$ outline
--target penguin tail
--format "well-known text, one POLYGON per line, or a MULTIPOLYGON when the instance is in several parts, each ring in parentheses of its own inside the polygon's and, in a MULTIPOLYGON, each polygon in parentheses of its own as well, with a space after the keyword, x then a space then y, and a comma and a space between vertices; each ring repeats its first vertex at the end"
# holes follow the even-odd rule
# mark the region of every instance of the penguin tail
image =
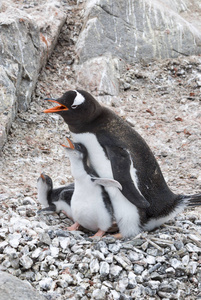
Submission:
POLYGON ((187 207, 192 207, 201 206, 201 194, 195 194, 193 195, 183 195, 183 199, 182 199, 186 204, 187 207))

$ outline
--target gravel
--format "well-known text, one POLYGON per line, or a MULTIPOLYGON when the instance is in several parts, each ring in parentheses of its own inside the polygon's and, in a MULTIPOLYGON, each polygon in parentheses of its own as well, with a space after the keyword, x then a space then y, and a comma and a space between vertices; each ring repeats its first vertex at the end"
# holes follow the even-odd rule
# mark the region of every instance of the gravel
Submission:
MULTIPOLYGON (((8 141, 4 148, 1 159, 0 228, 0 269, 27 281, 49 299, 159 299, 196 299, 201 293, 201 227, 200 208, 185 211, 174 219, 152 232, 144 232, 130 239, 116 240, 110 235, 92 240, 88 237, 92 234, 84 231, 68 232, 65 228, 73 223, 61 213, 50 215, 36 214, 41 207, 37 200, 36 181, 42 171, 52 177, 55 187, 72 182, 69 163, 60 144, 65 142, 65 136, 69 134, 67 125, 57 115, 46 115, 41 112, 48 106, 43 99, 48 96, 59 96, 68 89, 76 88, 76 76, 70 63, 75 59, 73 48, 81 26, 82 9, 72 4, 66 23, 63 29, 57 46, 48 64, 41 74, 29 111, 20 113, 12 126, 8 141), (64 63, 64 55, 68 58, 69 64, 64 63)), ((131 124, 145 139, 154 153, 169 185, 174 192, 188 194, 201 192, 201 177, 200 173, 201 161, 201 109, 201 88, 200 83, 201 57, 181 57, 176 60, 165 60, 132 66, 128 65, 121 77, 121 94, 107 105, 131 124)))

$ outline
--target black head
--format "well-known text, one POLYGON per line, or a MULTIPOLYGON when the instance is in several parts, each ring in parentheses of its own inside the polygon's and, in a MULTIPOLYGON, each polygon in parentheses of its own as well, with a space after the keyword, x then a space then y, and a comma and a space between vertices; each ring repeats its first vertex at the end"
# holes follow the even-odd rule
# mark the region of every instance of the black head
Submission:
POLYGON ((48 113, 57 113, 62 116, 64 120, 67 124, 71 126, 76 126, 74 127, 81 125, 91 122, 93 120, 101 113, 102 109, 101 105, 94 99, 92 95, 85 91, 81 90, 75 90, 73 91, 69 91, 64 94, 61 98, 55 99, 45 99, 47 100, 59 104, 58 106, 48 109, 47 109, 43 112, 48 113))

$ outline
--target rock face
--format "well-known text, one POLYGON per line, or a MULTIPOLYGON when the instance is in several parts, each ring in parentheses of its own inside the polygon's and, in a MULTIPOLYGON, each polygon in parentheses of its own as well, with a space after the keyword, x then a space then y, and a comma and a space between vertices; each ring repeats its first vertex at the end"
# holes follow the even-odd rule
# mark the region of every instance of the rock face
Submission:
POLYGON ((0 271, 0 290, 1 300, 14 300, 12 299, 18 300, 22 300, 20 299, 27 300, 45 300, 45 297, 44 297, 34 290, 30 284, 21 280, 20 280, 14 276, 5 272, 0 271))
POLYGON ((31 96, 35 88, 40 69, 45 65, 48 57, 51 53, 56 43, 60 29, 66 18, 59 1, 47 1, 43 0, 31 5, 22 5, 6 1, 1 4, 0 11, 0 72, 0 129, 0 149, 4 143, 11 124, 16 114, 16 110, 26 110, 31 100, 31 96))
MULTIPOLYGON (((86 9, 84 19, 84 25, 76 46, 79 68, 78 84, 87 89, 90 85, 91 79, 91 70, 97 67, 97 56, 100 65, 101 63, 101 73, 96 71, 93 80, 93 87, 91 93, 96 89, 96 94, 106 95, 106 101, 112 95, 118 95, 119 90, 114 88, 114 83, 113 76, 109 75, 113 72, 115 60, 120 60, 126 64, 133 64, 137 62, 149 62, 154 59, 165 58, 175 58, 181 55, 197 55, 201 54, 201 9, 199 0, 190 1, 186 0, 183 1, 179 0, 174 1, 170 0, 144 0, 128 1, 120 0, 116 1, 102 0, 88 0, 86 3, 86 9), (107 89, 103 91, 102 78, 99 77, 104 73, 107 89), (108 53, 111 57, 108 61, 108 53), (107 64, 104 63, 107 59, 107 64)), ((121 69, 116 68, 116 74, 121 73, 121 69)))
POLYGON ((122 0, 115 1, 103 0, 89 0, 87 3, 85 17, 85 24, 77 44, 77 51, 79 55, 79 62, 82 63, 93 57, 104 55, 108 52, 130 63, 134 63, 141 60, 148 61, 152 59, 177 57, 179 54, 190 55, 197 55, 201 53, 201 34, 199 30, 201 23, 199 19, 201 12, 200 2, 195 0, 193 5, 187 0, 183 1, 179 0, 175 1, 157 0, 154 1, 146 0, 126 1, 122 0), (190 14, 193 20, 187 21, 190 14), (188 12, 187 16, 184 14, 188 12))

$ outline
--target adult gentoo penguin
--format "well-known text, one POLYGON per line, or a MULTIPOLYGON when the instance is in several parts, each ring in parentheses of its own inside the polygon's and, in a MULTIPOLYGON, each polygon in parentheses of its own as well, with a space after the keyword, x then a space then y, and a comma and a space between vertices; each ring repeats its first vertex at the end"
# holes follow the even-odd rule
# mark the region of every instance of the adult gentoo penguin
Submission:
POLYGON ((173 217, 186 206, 194 204, 201 205, 201 194, 189 196, 175 194, 170 190, 165 181, 159 166, 152 152, 142 137, 126 122, 109 109, 99 104, 88 92, 81 90, 67 91, 61 98, 56 99, 46 99, 58 104, 57 106, 43 111, 46 113, 56 113, 62 116, 64 120, 68 125, 72 135, 75 141, 84 144, 88 152, 90 163, 100 177, 115 178, 122 186, 122 191, 118 191, 114 197, 112 187, 106 188, 113 205, 115 217, 121 233, 125 237, 133 236, 143 230, 151 230, 173 217))
POLYGON ((71 199, 74 191, 74 184, 70 184, 67 186, 61 187, 54 189, 53 188, 53 183, 51 178, 47 175, 43 173, 41 173, 39 178, 37 180, 37 185, 38 201, 45 207, 37 212, 39 213, 44 212, 58 212, 62 211, 68 217, 72 219, 71 203, 71 199))
POLYGON ((113 218, 113 211, 110 199, 108 193, 104 190, 103 186, 112 186, 115 192, 119 187, 121 190, 121 185, 116 181, 112 179, 104 178, 99 178, 93 169, 89 168, 87 164, 87 160, 88 156, 86 148, 82 144, 76 143, 73 144, 71 140, 67 138, 69 146, 61 145, 65 147, 65 148, 71 164, 71 171, 74 178, 74 192, 72 196, 71 203, 72 216, 75 223, 70 227, 67 228, 70 230, 76 230, 80 225, 89 230, 97 232, 94 236, 102 237, 107 230, 112 226, 113 218))

